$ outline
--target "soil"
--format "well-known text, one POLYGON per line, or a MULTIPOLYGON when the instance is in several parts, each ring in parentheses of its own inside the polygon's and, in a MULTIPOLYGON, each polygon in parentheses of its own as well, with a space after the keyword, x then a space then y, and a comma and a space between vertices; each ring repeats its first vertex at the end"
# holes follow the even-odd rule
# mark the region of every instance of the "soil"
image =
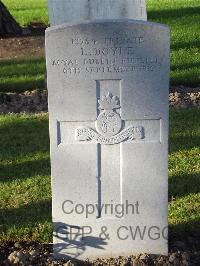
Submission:
POLYGON ((93 261, 71 261, 66 259, 57 261, 53 257, 53 248, 52 244, 41 244, 34 242, 8 242, 0 243, 0 265, 10 266, 13 265, 35 265, 39 266, 46 265, 51 266, 55 265, 72 266, 90 265, 99 266, 109 265, 124 266, 134 266, 163 265, 192 266, 196 266, 200 265, 200 255, 199 240, 191 238, 186 241, 187 242, 177 241, 170 243, 170 251, 168 256, 162 256, 150 254, 140 254, 136 256, 132 255, 128 257, 108 258, 101 259, 97 259, 93 261))
POLYGON ((44 57, 44 38, 43 34, 38 36, 31 36, 13 37, 2 39, 0 39, 0 60, 13 59, 29 57, 44 57))
POLYGON ((22 34, 19 36, 8 36, 4 38, 0 38, 0 60, 14 59, 26 57, 44 57, 44 53, 45 39, 44 35, 46 27, 47 26, 42 23, 31 23, 28 28, 23 28, 22 30, 22 34))
MULTIPOLYGON (((28 113, 47 112, 48 110, 47 94, 47 90, 36 90, 30 91, 26 91, 22 93, 0 93, 0 114, 15 113, 19 113, 24 112, 28 113)), ((173 92, 169 94, 169 107, 176 109, 183 109, 191 107, 195 107, 200 108, 200 92, 187 92, 187 86, 183 92, 173 92)))
POLYGON ((23 112, 30 113, 42 112, 47 112, 48 108, 47 97, 47 90, 36 90, 38 89, 31 91, 26 91, 23 93, 0 93, 0 114, 13 113, 19 113, 23 112))

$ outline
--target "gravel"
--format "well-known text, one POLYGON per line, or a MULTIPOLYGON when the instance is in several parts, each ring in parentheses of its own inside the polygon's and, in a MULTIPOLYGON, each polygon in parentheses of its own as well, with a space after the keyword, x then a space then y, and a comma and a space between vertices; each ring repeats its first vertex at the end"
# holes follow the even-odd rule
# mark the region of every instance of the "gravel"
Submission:
POLYGON ((0 265, 5 266, 17 265, 32 266, 36 265, 39 266, 54 266, 58 265, 67 266, 79 266, 83 265, 90 266, 88 265, 99 266, 109 265, 124 266, 134 266, 163 265, 170 266, 168 265, 187 266, 200 266, 200 239, 192 241, 197 244, 191 248, 191 246, 181 241, 177 241, 171 244, 169 255, 167 256, 148 254, 140 254, 136 256, 132 255, 128 257, 124 257, 120 256, 117 258, 111 258, 97 259, 93 261, 86 260, 86 261, 79 262, 71 260, 54 260, 52 250, 52 244, 41 244, 34 242, 28 242, 18 243, 8 242, 0 243, 0 265), (178 249, 176 246, 176 242, 182 242, 182 248, 178 249))
MULTIPOLYGON (((39 90, 37 89, 32 91, 26 91, 22 93, 0 93, 0 113, 4 114, 9 113, 17 113, 24 112, 29 113, 44 112, 48 112, 47 95, 47 90, 39 90)), ((195 107, 200 107, 200 87, 194 88, 190 88, 182 86, 177 87, 173 87, 170 89, 169 100, 169 106, 175 109, 181 109, 195 107)))
POLYGON ((200 92, 174 92, 169 94, 169 106, 178 109, 182 109, 190 107, 200 107, 200 92))
POLYGON ((17 113, 24 112, 29 113, 42 112, 47 112, 48 108, 47 99, 47 90, 41 90, 35 89, 37 90, 30 91, 26 91, 23 93, 0 93, 0 113, 5 113, 3 114, 10 113, 17 113))

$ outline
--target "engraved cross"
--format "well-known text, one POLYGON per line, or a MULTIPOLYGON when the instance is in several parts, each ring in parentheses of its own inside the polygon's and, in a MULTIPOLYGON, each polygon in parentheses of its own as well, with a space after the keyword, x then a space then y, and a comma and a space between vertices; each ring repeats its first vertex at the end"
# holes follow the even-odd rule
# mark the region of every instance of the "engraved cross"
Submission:
MULTIPOLYGON (((161 143, 161 118, 143 119, 122 120, 121 115, 124 106, 121 106, 122 98, 121 80, 96 80, 96 103, 97 115, 95 121, 88 120, 86 121, 57 121, 58 142, 58 146, 67 145, 96 145, 96 150, 92 148, 96 155, 96 166, 95 175, 97 179, 96 186, 96 202, 92 204, 98 204, 99 213, 98 217, 104 217, 104 214, 101 215, 101 208, 102 204, 122 204, 125 200, 123 196, 124 185, 123 174, 126 169, 126 161, 124 161, 124 155, 127 151, 128 147, 139 143, 144 144, 155 142, 161 143)), ((87 157, 88 164, 94 161, 93 154, 91 158, 87 157)))
POLYGON ((132 121, 122 121, 120 116, 121 108, 120 104, 121 90, 121 84, 120 80, 104 80, 100 81, 97 81, 97 105, 98 115, 96 121, 94 120, 95 128, 85 124, 75 128, 75 139, 81 143, 95 142, 97 146, 97 173, 98 197, 97 197, 99 213, 98 217, 101 217, 101 208, 102 204, 122 204, 123 201, 122 196, 122 187, 123 183, 122 170, 123 165, 122 151, 124 142, 131 142, 144 139, 145 135, 144 128, 139 125, 132 125, 132 121), (112 193, 109 193, 111 189, 112 193))

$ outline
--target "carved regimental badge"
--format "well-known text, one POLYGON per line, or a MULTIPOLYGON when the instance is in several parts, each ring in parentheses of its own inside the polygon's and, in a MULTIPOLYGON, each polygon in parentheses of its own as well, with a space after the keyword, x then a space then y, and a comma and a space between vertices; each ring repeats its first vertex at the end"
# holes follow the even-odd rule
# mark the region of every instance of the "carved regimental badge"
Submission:
POLYGON ((127 140, 144 139, 144 128, 141 126, 130 126, 126 128, 122 129, 123 127, 123 122, 119 114, 116 110, 121 108, 119 99, 117 96, 113 96, 110 92, 106 96, 102 96, 102 98, 98 100, 98 105, 99 103, 98 109, 100 110, 100 114, 98 116, 95 124, 96 130, 89 127, 80 127, 76 129, 76 140, 81 141, 85 141, 96 140, 97 143, 110 145, 119 143, 127 140))

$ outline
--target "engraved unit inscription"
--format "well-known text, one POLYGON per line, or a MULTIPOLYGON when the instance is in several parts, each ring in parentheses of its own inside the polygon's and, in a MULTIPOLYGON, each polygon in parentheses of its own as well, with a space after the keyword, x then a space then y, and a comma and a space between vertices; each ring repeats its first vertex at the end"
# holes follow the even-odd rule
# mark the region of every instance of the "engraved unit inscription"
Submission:
POLYGON ((97 40, 96 38, 93 39, 89 37, 83 38, 78 36, 67 41, 67 46, 74 50, 77 58, 54 58, 51 63, 53 67, 57 68, 68 77, 72 77, 76 75, 80 75, 109 73, 122 73, 141 72, 145 72, 160 71, 160 67, 162 66, 162 58, 155 54, 151 54, 145 57, 141 51, 148 42, 148 38, 141 35, 137 35, 137 32, 133 32, 130 37, 126 37, 126 31, 122 34, 116 33, 112 36, 108 36, 102 37, 97 40), (119 37, 119 35, 123 35, 123 37, 119 37))
POLYGON ((103 95, 98 101, 99 104, 98 109, 101 111, 97 118, 95 126, 96 126, 96 130, 89 127, 78 127, 75 132, 75 138, 79 141, 83 141, 96 140, 97 143, 110 145, 117 144, 129 139, 129 140, 142 139, 144 138, 144 128, 141 126, 130 126, 126 128, 121 131, 122 125, 122 121, 120 115, 115 110, 121 108, 120 105, 119 98, 116 96, 112 96, 112 94, 108 92, 107 96, 103 95))
POLYGON ((83 141, 96 140, 96 142, 100 144, 104 144, 109 145, 118 144, 126 140, 134 140, 143 139, 144 137, 144 128, 140 126, 136 127, 131 126, 123 130, 118 134, 114 136, 110 137, 103 136, 101 135, 91 128, 85 127, 80 127, 76 129, 76 139, 80 141, 83 141))

